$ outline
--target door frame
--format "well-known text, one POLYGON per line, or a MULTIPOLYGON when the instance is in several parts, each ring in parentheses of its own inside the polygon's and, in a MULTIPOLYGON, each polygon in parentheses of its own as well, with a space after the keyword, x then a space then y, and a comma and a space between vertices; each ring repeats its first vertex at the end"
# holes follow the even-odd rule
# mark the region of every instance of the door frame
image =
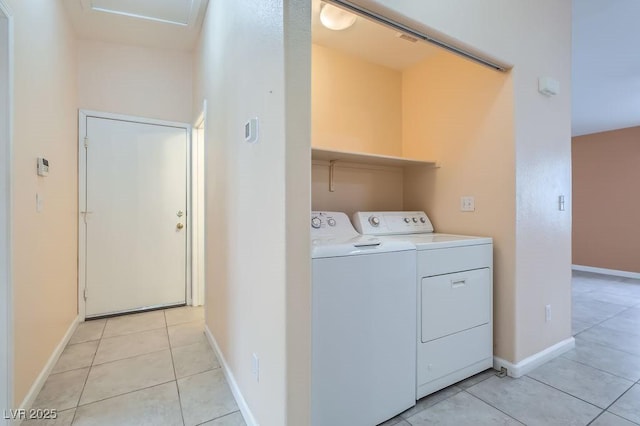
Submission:
POLYGON ((204 272, 205 258, 205 228, 206 206, 206 179, 204 178, 205 142, 205 136, 207 109, 207 102, 205 98, 203 102, 203 108, 197 119, 195 120, 192 133, 192 158, 191 190, 192 194, 191 213, 192 259, 191 265, 192 271, 192 305, 197 307, 205 304, 205 276, 204 272))
MULTIPOLYGON (((0 126, 0 152, 4 155, 0 157, 0 170, 4 170, 0 176, 0 236, 5 237, 0 239, 0 409, 7 410, 13 408, 13 315, 12 260, 11 252, 12 242, 12 178, 13 174, 12 159, 13 150, 14 82, 14 51, 13 14, 4 0, 0 0, 0 17, 6 18, 7 30, 7 38, 0 37, 0 42, 6 50, 8 61, 3 61, 6 67, 0 71, 0 75, 6 74, 6 93, 0 93, 0 100, 5 99, 2 110, 4 126, 0 126)), ((0 424, 8 425, 10 421, 3 417, 0 424)))
MULTIPOLYGON (((192 196, 191 162, 192 154, 192 126, 187 123, 167 121, 142 117, 82 109, 79 111, 78 152, 78 310, 80 321, 86 321, 86 301, 84 297, 84 293, 86 286, 86 230, 83 213, 86 203, 87 188, 86 173, 85 138, 87 134, 86 122, 89 117, 153 125, 167 126, 186 129, 187 157, 186 174, 187 186, 187 198, 186 203, 187 207, 186 218, 187 230, 191 229, 192 222, 191 218, 192 196)), ((192 238, 191 231, 186 233, 185 282, 187 306, 192 304, 192 238)))

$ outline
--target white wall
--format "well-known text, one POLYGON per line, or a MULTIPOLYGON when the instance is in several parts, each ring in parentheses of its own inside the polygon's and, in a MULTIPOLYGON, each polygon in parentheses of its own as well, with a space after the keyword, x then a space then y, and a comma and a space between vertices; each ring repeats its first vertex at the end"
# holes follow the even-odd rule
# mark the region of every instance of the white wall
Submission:
MULTIPOLYGON (((570 127, 571 119, 570 72, 571 2, 567 0, 518 1, 498 0, 453 0, 445 2, 417 2, 410 0, 356 0, 357 4, 398 20, 412 27, 434 35, 444 35, 451 43, 469 47, 513 65, 515 170, 516 194, 516 227, 515 281, 510 284, 515 290, 513 300, 504 301, 504 307, 512 312, 512 317, 502 319, 515 323, 514 334, 497 344, 505 349, 498 355, 512 362, 518 362, 571 336, 570 266, 571 262, 571 211, 558 212, 557 195, 565 194, 567 207, 571 205, 571 186, 570 127), (552 98, 546 98, 536 92, 538 76, 551 76, 560 81, 561 94, 552 98), (545 324, 544 304, 552 304, 553 320, 545 324)), ((487 167, 500 167, 500 164, 488 164, 487 167)))
POLYGON ((191 123, 193 119, 192 107, 193 73, 193 53, 185 51, 132 46, 92 41, 78 41, 78 108, 182 122, 191 123))
POLYGON ((310 267, 308 222, 310 207, 310 68, 309 3, 302 0, 220 0, 210 2, 196 55, 194 110, 198 111, 203 99, 207 99, 206 154, 206 324, 213 334, 243 396, 260 425, 308 424, 309 409, 310 309, 310 267), (244 123, 253 116, 260 119, 260 132, 258 144, 244 143, 244 123), (260 381, 255 381, 251 373, 251 361, 253 352, 260 357, 260 381))
MULTIPOLYGON (((0 410, 5 410, 11 408, 11 380, 10 349, 12 345, 10 324, 11 312, 11 304, 10 243, 10 173, 11 167, 10 116, 11 102, 9 90, 10 73, 9 40, 10 34, 8 13, 4 4, 0 0, 0 170, 3 170, 0 174, 0 410)), ((1 419, 0 424, 7 424, 7 420, 1 419)))

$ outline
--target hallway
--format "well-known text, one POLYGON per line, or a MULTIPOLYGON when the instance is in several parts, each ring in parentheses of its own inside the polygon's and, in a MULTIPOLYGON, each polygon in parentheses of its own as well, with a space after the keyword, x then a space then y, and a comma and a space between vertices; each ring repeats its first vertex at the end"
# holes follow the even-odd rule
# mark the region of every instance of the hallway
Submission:
POLYGON ((22 424, 89 425, 213 425, 236 426, 245 424, 229 388, 219 363, 204 333, 204 309, 200 307, 182 307, 84 322, 80 324, 37 398, 34 407, 58 410, 57 421, 27 421, 22 424))

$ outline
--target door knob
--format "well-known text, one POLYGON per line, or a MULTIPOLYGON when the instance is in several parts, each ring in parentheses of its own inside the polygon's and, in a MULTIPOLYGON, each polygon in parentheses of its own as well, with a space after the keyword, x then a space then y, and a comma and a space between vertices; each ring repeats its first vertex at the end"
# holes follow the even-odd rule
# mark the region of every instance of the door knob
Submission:
POLYGON ((177 229, 183 229, 184 225, 183 223, 177 223, 177 229))

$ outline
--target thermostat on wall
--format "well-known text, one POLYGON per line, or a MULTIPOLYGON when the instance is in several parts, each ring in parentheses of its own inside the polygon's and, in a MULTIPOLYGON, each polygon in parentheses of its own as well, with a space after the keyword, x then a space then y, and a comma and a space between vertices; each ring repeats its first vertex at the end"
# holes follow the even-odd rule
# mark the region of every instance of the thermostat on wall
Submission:
POLYGON ((37 160, 37 174, 44 177, 48 176, 49 172, 49 163, 47 159, 42 157, 38 157, 37 160))
POLYGON ((258 140, 258 117, 251 119, 245 123, 245 142, 252 143, 256 143, 258 140))

